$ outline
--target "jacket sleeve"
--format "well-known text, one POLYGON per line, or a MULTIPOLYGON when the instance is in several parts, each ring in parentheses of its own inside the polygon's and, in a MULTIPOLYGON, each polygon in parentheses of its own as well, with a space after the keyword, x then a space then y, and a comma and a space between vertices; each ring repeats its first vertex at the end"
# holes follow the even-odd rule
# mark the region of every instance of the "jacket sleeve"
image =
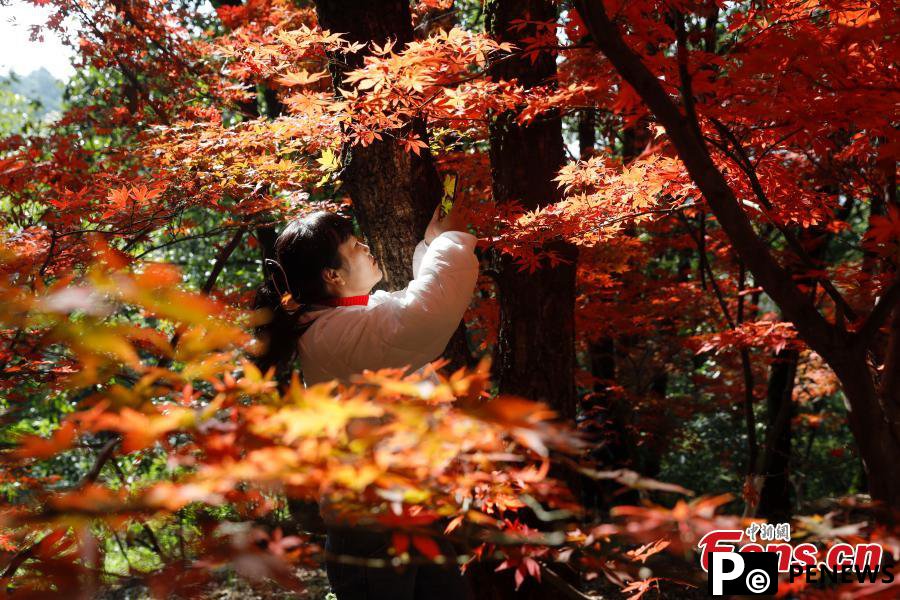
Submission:
POLYGON ((413 275, 413 279, 417 278, 423 258, 429 246, 423 238, 417 245, 414 252, 412 263, 413 275))
POLYGON ((471 301, 478 275, 479 263, 474 251, 477 238, 468 232, 450 231, 439 235, 428 245, 421 241, 415 250, 413 269, 415 277, 402 292, 392 293, 388 299, 366 311, 366 320, 349 356, 349 366, 355 370, 410 366, 412 371, 439 357, 451 338, 471 301))

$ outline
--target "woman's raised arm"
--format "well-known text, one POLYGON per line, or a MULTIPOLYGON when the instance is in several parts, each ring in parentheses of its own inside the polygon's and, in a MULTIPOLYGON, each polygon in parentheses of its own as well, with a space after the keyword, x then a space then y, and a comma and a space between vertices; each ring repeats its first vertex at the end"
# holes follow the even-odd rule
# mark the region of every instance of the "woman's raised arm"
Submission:
POLYGON ((477 239, 474 235, 461 231, 444 231, 421 251, 420 265, 414 264, 415 277, 403 291, 391 293, 377 304, 359 315, 363 319, 355 333, 348 336, 346 349, 349 366, 353 369, 399 367, 408 364, 414 370, 439 357, 458 326, 472 298, 478 277, 479 263, 474 251, 477 239))

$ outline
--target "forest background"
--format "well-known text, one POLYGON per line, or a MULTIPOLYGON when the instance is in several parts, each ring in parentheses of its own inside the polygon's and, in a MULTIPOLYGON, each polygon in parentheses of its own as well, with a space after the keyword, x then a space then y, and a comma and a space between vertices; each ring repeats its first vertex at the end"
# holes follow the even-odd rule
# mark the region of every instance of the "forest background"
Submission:
MULTIPOLYGON (((309 594, 301 573, 321 564, 321 532, 314 501, 329 492, 372 527, 395 528, 396 563, 435 559, 428 524, 444 525, 484 596, 702 597, 706 577, 697 564, 697 543, 709 530, 740 528, 754 519, 793 523, 796 538, 826 548, 840 541, 878 541, 900 559, 894 510, 900 505, 900 206, 897 199, 897 10, 877 2, 550 1, 192 2, 50 0, 44 36, 60 36, 77 58, 57 107, 30 103, 15 77, 0 88, 0 212, 3 246, 0 262, 0 398, 2 402, 2 586, 24 597, 77 589, 85 598, 101 593, 204 594, 223 584, 223 572, 309 594), (255 367, 253 296, 281 225, 321 207, 351 215, 383 266, 385 290, 404 288, 413 251, 437 203, 451 200, 468 214, 482 266, 476 296, 445 354, 441 386, 427 386, 397 370, 365 374, 353 386, 302 387, 286 365, 264 374, 255 367), (384 428, 359 427, 370 416, 385 417, 384 428)), ((895 597, 897 587, 845 586, 844 594, 895 597)), ((806 595, 803 584, 782 582, 782 595, 806 595)))

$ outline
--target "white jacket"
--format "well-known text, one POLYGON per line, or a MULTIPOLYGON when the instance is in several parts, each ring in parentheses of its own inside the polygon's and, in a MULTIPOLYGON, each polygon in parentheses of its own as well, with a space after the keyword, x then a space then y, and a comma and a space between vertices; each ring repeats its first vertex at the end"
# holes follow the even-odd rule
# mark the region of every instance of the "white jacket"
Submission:
POLYGON ((472 298, 479 270, 479 263, 474 253, 477 237, 466 232, 448 231, 437 236, 429 246, 423 239, 415 248, 413 260, 413 278, 405 289, 394 292, 376 291, 369 296, 368 305, 332 307, 308 312, 302 316, 300 322, 315 321, 299 339, 299 348, 304 384, 308 386, 333 379, 349 382, 349 377, 366 369, 397 368, 409 365, 408 374, 439 358, 456 329, 472 298))

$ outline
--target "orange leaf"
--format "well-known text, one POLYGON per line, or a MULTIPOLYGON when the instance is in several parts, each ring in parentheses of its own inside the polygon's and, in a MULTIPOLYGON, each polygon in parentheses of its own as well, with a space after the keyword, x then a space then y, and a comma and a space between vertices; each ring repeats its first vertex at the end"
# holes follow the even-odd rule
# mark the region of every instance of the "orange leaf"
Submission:
POLYGON ((20 447, 13 453, 20 458, 29 458, 44 459, 49 458, 62 451, 70 448, 76 436, 76 431, 74 425, 70 422, 65 422, 47 439, 37 436, 25 436, 20 441, 20 447))

